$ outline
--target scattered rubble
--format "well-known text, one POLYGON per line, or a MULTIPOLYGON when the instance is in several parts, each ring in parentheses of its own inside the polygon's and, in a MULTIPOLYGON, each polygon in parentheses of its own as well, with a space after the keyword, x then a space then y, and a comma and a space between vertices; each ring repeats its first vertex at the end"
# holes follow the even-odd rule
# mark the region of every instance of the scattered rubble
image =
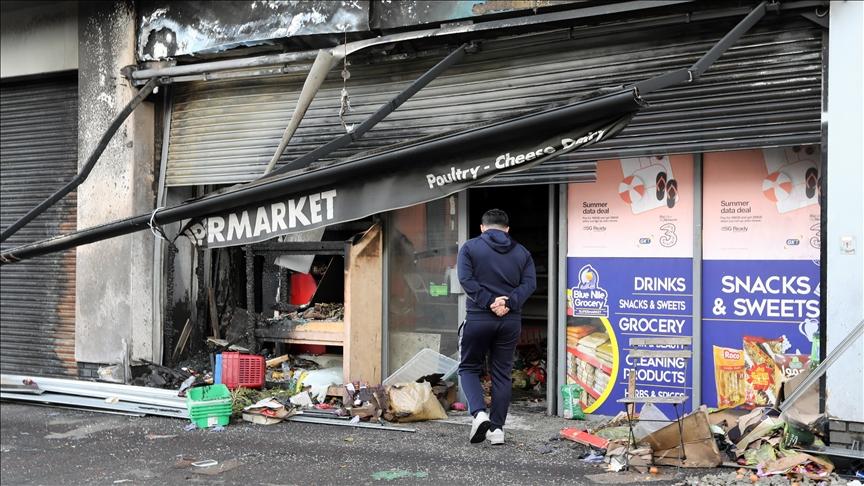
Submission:
POLYGON ((281 307, 281 309, 294 309, 286 313, 279 312, 278 317, 269 318, 265 320, 265 325, 285 325, 300 324, 312 321, 340 321, 344 319, 344 304, 340 303, 316 303, 308 308, 304 306, 298 307, 291 306, 285 307, 281 307))

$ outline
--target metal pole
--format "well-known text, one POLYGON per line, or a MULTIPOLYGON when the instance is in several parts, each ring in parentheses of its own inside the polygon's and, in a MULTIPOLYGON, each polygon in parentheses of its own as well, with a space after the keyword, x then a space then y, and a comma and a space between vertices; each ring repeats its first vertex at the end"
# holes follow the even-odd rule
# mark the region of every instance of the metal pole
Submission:
POLYGON ((215 71, 230 70, 246 68, 269 66, 292 63, 297 61, 313 59, 317 54, 316 50, 304 51, 235 59, 168 67, 161 67, 137 70, 131 73, 132 79, 142 81, 147 79, 197 74, 204 74, 215 71))
MULTIPOLYGON (((165 246, 162 238, 154 238, 152 307, 153 333, 153 361, 158 364, 163 364, 164 314, 165 307, 164 302, 164 265, 163 258, 165 246)), ((164 97, 163 130, 157 191, 156 208, 165 205, 166 195, 166 179, 168 152, 170 141, 171 118, 173 110, 173 98, 170 93, 170 88, 165 86, 164 97)))
MULTIPOLYGON (((557 383, 567 383, 567 366, 566 335, 567 319, 566 300, 562 295, 566 295, 567 281, 568 224, 568 190, 569 184, 560 184, 558 193, 558 225, 560 229, 558 234, 557 271, 557 292, 559 292, 557 300, 557 319, 564 324, 557 326, 558 339, 557 348, 557 383)), ((559 416, 563 415, 563 404, 562 400, 557 400, 557 412, 559 416)))
POLYGON ((754 25, 765 15, 767 2, 763 1, 695 63, 689 68, 675 71, 634 84, 641 96, 673 85, 685 83, 691 83, 697 79, 730 47, 734 44, 754 25))
POLYGON ((701 379, 702 363, 702 327, 701 304, 702 272, 702 231, 703 223, 702 202, 703 187, 702 183, 703 161, 703 155, 699 153, 694 155, 694 176, 693 185, 694 189, 693 226, 693 238, 692 279, 691 289, 692 297, 692 348, 693 352, 691 360, 692 377, 691 382, 692 387, 691 394, 691 411, 701 404, 701 389, 702 383, 701 379))
POLYGON ((861 320, 848 336, 846 336, 843 340, 824 361, 821 362, 799 385, 785 400, 779 407, 780 412, 785 412, 789 410, 800 397, 804 395, 807 389, 817 382, 826 371, 830 367, 841 357, 854 342, 864 334, 864 320, 861 320))
POLYGON ((157 78, 153 78, 137 93, 114 119, 77 175, 64 186, 7 228, 0 235, 0 242, 5 241, 16 232, 84 182, 114 135, 126 119, 143 100, 152 92, 159 82, 157 78))
MULTIPOLYGON (((382 106, 354 130, 335 139, 290 162, 277 170, 272 170, 287 145, 287 139, 284 145, 280 145, 267 167, 265 174, 276 175, 307 167, 315 161, 334 151, 344 147, 359 139, 382 120, 450 67, 463 59, 468 44, 464 44, 457 49, 422 75, 408 87, 382 106)), ((290 124, 285 134, 287 135, 292 127, 290 124)), ((303 90, 307 90, 305 84, 303 90)))
POLYGON ((547 414, 552 415, 556 412, 556 391, 558 387, 557 373, 549 373, 548 368, 551 363, 557 362, 556 354, 557 342, 557 329, 559 321, 556 314, 558 293, 557 280, 557 272, 561 269, 557 269, 557 220, 555 211, 557 196, 557 185, 549 183, 547 199, 547 329, 547 359, 546 388, 547 414))
POLYGON ((338 61, 344 59, 344 55, 334 56, 333 52, 322 49, 318 53, 301 90, 294 112, 274 154, 265 169, 264 174, 269 174, 274 168, 300 124, 307 110, 324 81, 328 73, 338 61))

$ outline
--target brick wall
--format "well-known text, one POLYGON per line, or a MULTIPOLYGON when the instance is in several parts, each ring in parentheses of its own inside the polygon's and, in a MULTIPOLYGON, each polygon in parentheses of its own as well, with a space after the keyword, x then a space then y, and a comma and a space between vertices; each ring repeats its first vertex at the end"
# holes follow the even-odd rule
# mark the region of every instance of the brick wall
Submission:
POLYGON ((864 449, 864 423, 858 422, 853 422, 834 420, 829 421, 829 437, 831 446, 845 448, 850 448, 857 440, 857 448, 860 450, 864 449))
POLYGON ((98 373, 98 369, 105 365, 98 363, 79 362, 81 361, 77 362, 78 368, 78 378, 86 380, 97 380, 99 377, 98 373))

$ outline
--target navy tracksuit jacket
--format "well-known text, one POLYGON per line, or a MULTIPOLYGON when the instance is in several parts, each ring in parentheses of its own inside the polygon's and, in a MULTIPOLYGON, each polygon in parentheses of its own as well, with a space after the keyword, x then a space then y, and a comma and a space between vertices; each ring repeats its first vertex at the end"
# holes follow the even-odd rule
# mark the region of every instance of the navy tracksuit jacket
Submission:
POLYGON ((492 404, 490 408, 490 418, 494 430, 504 425, 511 398, 512 386, 511 376, 515 350, 521 330, 521 313, 525 302, 536 289, 536 276, 534 264, 530 254, 526 248, 512 240, 506 232, 490 228, 478 237, 467 241, 459 251, 457 262, 459 281, 467 297, 467 317, 460 336, 460 359, 459 373, 461 384, 469 403, 469 410, 473 414, 486 409, 480 379, 485 367, 486 355, 490 358, 492 381, 492 404), (500 318, 491 311, 490 306, 498 296, 506 296, 509 313, 500 318))

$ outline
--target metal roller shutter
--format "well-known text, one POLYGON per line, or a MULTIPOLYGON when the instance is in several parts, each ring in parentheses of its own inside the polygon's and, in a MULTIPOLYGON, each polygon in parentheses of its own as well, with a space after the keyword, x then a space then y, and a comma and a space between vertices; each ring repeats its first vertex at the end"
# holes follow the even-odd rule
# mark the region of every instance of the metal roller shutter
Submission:
MULTIPOLYGON (((0 84, 0 226, 5 228, 51 194, 77 173, 77 80, 74 76, 46 80, 6 83, 0 84)), ((75 329, 75 249, 0 268, 0 367, 2 373, 52 375, 77 375, 74 353, 75 329)), ((4 249, 76 230, 76 199, 74 191, 2 244, 4 249)))
MULTIPOLYGON (((627 129, 615 139, 560 158, 526 172, 498 178, 493 184, 593 180, 593 160, 662 153, 676 153, 819 142, 822 30, 799 18, 766 17, 714 65, 698 83, 660 91, 647 97, 653 106, 638 115, 627 129)), ((735 24, 736 19, 659 27, 608 35, 573 38, 579 31, 566 30, 483 42, 481 51, 453 67, 350 147, 332 154, 335 160, 363 151, 520 113, 556 102, 586 95, 599 88, 628 84, 691 65, 735 24)), ((203 82, 180 85, 175 93, 167 168, 167 184, 173 186, 245 182, 260 177, 288 121, 304 79, 301 75, 221 82, 203 82)), ((396 62, 351 65, 348 86, 355 111, 349 115, 349 122, 360 122, 441 57, 396 62)), ((285 163, 344 132, 337 118, 342 80, 335 68, 316 98, 280 162, 285 163)))

